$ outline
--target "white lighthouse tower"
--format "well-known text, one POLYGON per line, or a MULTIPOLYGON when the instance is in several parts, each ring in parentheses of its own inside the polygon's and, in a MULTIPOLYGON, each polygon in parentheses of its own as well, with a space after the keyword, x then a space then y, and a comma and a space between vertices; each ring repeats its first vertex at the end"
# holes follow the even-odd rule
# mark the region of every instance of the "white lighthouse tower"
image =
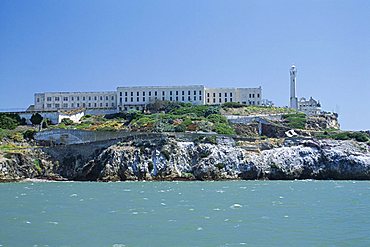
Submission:
POLYGON ((295 66, 296 65, 292 65, 291 69, 290 70, 290 108, 297 110, 298 110, 298 99, 296 95, 296 78, 297 70, 295 66))

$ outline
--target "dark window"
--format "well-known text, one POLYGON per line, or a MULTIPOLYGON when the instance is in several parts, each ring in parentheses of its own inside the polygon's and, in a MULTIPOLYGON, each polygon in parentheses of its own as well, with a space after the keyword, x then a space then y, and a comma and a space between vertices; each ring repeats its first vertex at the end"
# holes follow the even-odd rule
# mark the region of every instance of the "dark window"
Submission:
POLYGON ((176 97, 176 101, 180 100, 178 99, 180 98, 176 97))
POLYGON ((178 95, 178 91, 176 91, 176 95, 178 95))
POLYGON ((143 96, 145 96, 145 90, 143 93, 143 96))
POLYGON ((172 97, 170 97, 170 101, 172 101, 172 97))
POLYGON ((182 96, 182 101, 184 101, 184 96, 182 96))
POLYGON ((162 97, 162 101, 166 100, 165 99, 165 97, 162 97))
POLYGON ((186 94, 184 93, 186 92, 182 91, 182 95, 186 94))
POLYGON ((219 99, 219 103, 223 102, 222 101, 220 97, 219 99))
POLYGON ((192 92, 188 91, 188 95, 192 94, 190 93, 192 92))
POLYGON ((133 102, 133 97, 131 97, 131 102, 133 102))
POLYGON ((232 92, 230 92, 230 97, 232 97, 232 92))
POLYGON ((131 92, 131 96, 133 96, 133 92, 131 92))
POLYGON ((257 94, 257 98, 261 97, 260 96, 260 94, 257 94))
POLYGON ((234 101, 232 100, 234 99, 230 98, 230 102, 234 101))
POLYGON ((213 103, 217 102, 216 101, 215 97, 214 99, 213 97, 213 103))
POLYGON ((139 92, 137 92, 137 96, 139 96, 139 92))
POLYGON ((200 95, 202 95, 202 91, 200 89, 199 94, 200 95))
POLYGON ((149 91, 149 96, 151 96, 151 91, 149 91))
POLYGON ((199 96, 199 100, 202 100, 202 96, 199 96))
MULTIPOLYGON (((97 100, 97 96, 95 96, 94 98, 95 102, 97 100)), ((95 105, 96 107, 96 104, 95 105)))
POLYGON ((194 96, 194 101, 196 101, 196 96, 194 96))
POLYGON ((221 93, 219 93, 219 97, 221 97, 221 93))
POLYGON ((209 98, 207 98, 207 103, 209 103, 209 98))
POLYGON ((155 96, 157 96, 157 91, 155 91, 155 96))
POLYGON ((213 93, 213 97, 216 97, 216 93, 213 93))
POLYGON ((194 95, 196 95, 196 91, 194 89, 194 95))
POLYGON ((120 96, 122 96, 122 92, 120 92, 120 96))
POLYGON ((126 96, 125 98, 125 102, 127 102, 128 98, 126 96))
POLYGON ((125 96, 128 96, 128 92, 125 92, 125 96))
POLYGON ((145 102, 145 97, 143 97, 143 101, 145 102))
POLYGON ((211 96, 209 95, 211 94, 207 93, 207 97, 211 96))
POLYGON ((100 100, 103 100, 103 98, 104 97, 100 96, 100 100))
POLYGON ((170 91, 170 95, 172 95, 172 91, 170 91))
POLYGON ((139 97, 137 97, 137 102, 139 102, 139 97))
POLYGON ((91 101, 91 97, 89 95, 89 101, 91 101))
POLYGON ((163 97, 165 94, 165 92, 163 90, 162 93, 163 97))
POLYGON ((191 101, 191 97, 189 95, 188 97, 188 101, 191 101))
POLYGON ((227 93, 225 93, 225 97, 227 97, 227 93))
POLYGON ((227 102, 227 98, 226 97, 224 102, 227 102))

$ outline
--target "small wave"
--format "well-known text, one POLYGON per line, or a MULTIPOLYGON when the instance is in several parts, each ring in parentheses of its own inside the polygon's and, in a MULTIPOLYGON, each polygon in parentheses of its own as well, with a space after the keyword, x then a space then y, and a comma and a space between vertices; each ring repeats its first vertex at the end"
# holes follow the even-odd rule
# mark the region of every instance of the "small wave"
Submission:
POLYGON ((230 208, 233 209, 242 208, 243 206, 239 204, 236 203, 236 204, 231 205, 230 208))

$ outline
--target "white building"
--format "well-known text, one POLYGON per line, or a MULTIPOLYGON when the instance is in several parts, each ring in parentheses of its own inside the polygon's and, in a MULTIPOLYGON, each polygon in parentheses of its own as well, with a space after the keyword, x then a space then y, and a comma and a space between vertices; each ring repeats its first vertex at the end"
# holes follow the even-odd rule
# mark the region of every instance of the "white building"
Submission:
POLYGON ((197 105, 217 105, 229 102, 238 102, 247 105, 262 105, 262 88, 207 88, 202 85, 189 85, 187 86, 148 86, 126 87, 118 87, 117 91, 99 92, 48 92, 35 94, 35 105, 31 109, 34 111, 44 111, 64 109, 63 110, 84 108, 91 111, 101 112, 105 110, 110 111, 126 111, 132 109, 142 110, 149 104, 159 100, 166 101, 172 101, 190 103, 197 105))
POLYGON ((116 92, 112 91, 105 92, 55 92, 35 93, 35 101, 34 110, 38 111, 47 110, 70 109, 86 108, 87 109, 106 109, 112 108, 116 109, 117 107, 116 92))
POLYGON ((299 100, 298 105, 299 111, 304 113, 309 116, 318 115, 321 113, 321 105, 319 101, 317 101, 311 97, 309 98, 311 99, 307 100, 303 97, 299 100))

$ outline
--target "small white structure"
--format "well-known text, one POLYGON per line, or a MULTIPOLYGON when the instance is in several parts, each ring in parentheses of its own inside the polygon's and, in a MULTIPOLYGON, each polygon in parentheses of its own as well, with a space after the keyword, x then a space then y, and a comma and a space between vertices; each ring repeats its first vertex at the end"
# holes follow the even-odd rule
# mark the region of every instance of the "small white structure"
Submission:
POLYGON ((291 69, 290 70, 290 108, 297 110, 298 110, 298 99, 296 95, 296 80, 297 70, 295 66, 296 65, 292 65, 291 69))
POLYGON ((321 112, 321 105, 319 101, 317 101, 311 97, 310 98, 309 100, 306 100, 306 98, 302 97, 299 101, 298 103, 299 111, 304 113, 309 116, 319 115, 321 112))
POLYGON ((261 104, 262 106, 266 106, 270 107, 274 106, 274 105, 273 101, 266 99, 262 99, 261 104))

